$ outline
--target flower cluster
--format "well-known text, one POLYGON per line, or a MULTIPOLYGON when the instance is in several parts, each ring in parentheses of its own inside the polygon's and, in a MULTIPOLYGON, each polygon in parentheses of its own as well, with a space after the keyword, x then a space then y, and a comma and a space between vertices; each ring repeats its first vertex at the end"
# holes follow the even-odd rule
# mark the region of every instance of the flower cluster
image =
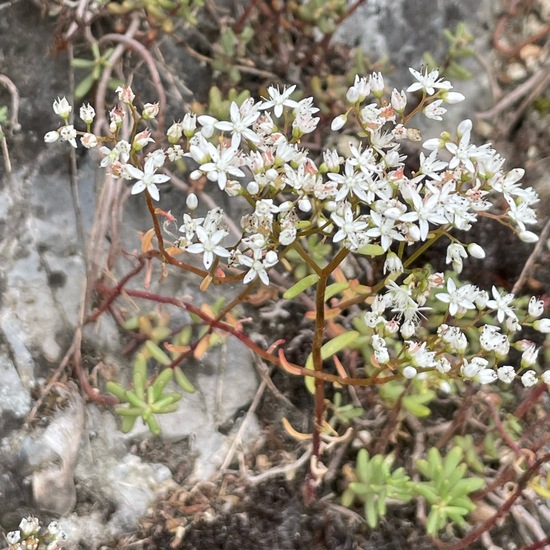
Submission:
POLYGON ((49 550, 59 550, 63 548, 63 544, 66 539, 66 535, 61 529, 57 521, 50 522, 45 531, 41 533, 41 528, 39 520, 31 515, 22 519, 19 525, 19 529, 7 533, 6 537, 9 550, 36 550, 40 549, 49 550))
MULTIPOLYGON (((123 118, 130 114, 137 129, 156 117, 158 104, 147 104, 140 110, 134 106, 135 94, 128 88, 118 89, 120 104, 110 112, 110 136, 96 136, 89 131, 94 109, 87 105, 79 111, 87 131, 79 133, 67 122, 72 109, 65 99, 55 101, 54 110, 64 121, 64 126, 44 136, 48 143, 59 139, 75 146, 78 133, 85 148, 100 145, 101 163, 114 177, 132 181, 131 194, 144 192, 155 201, 160 199, 159 186, 171 179, 161 173, 165 163, 184 158, 194 166, 189 178, 212 183, 230 197, 244 197, 251 209, 241 220, 242 234, 231 241, 222 209, 214 208, 201 217, 196 215, 197 197, 189 195, 177 245, 188 253, 202 256, 202 266, 213 275, 219 268, 241 273, 245 285, 257 279, 269 285, 269 272, 292 248, 307 260, 307 237, 314 234, 331 245, 341 262, 348 254, 385 255, 384 276, 374 290, 362 320, 372 335, 372 362, 409 378, 434 373, 446 379, 451 374, 485 383, 495 381, 510 382, 518 376, 527 387, 539 380, 535 368, 538 350, 534 344, 518 337, 522 327, 527 325, 544 334, 550 333, 550 320, 540 318, 544 310, 539 299, 532 297, 527 315, 517 316, 516 297, 493 288, 489 291, 457 281, 467 257, 484 258, 485 252, 476 242, 464 243, 453 235, 453 230, 467 231, 482 217, 490 214, 528 243, 538 239, 528 228, 537 223, 533 206, 538 200, 537 192, 520 184, 523 169, 504 171, 504 160, 489 144, 478 146, 471 142, 472 122, 465 119, 454 132, 444 131, 439 137, 425 141, 413 172, 408 169, 402 143, 423 140, 419 132, 408 124, 415 115, 441 121, 448 105, 465 99, 434 71, 421 73, 410 69, 415 81, 406 91, 393 89, 388 95, 382 74, 356 78, 346 95, 348 109, 333 120, 331 130, 349 134, 348 147, 324 150, 318 158, 300 145, 303 136, 316 130, 319 120, 312 98, 294 99, 295 87, 283 88, 268 87, 266 98, 230 104, 228 121, 189 113, 167 130, 168 147, 145 151, 153 141, 149 128, 138 131, 126 141, 119 136, 123 118), (416 254, 411 244, 424 250, 439 238, 449 239, 446 258, 450 271, 445 274, 412 269, 416 254), (425 318, 436 306, 447 308, 436 335, 430 338, 425 318), (521 364, 515 368, 505 363, 510 347, 521 351, 521 364), (474 328, 478 337, 475 346, 466 335, 466 329, 474 328), (471 325, 469 319, 493 319, 493 324, 471 325), (413 106, 409 108, 409 94, 419 95, 413 106), (400 353, 394 353, 396 338, 401 338, 400 353)), ((550 383, 549 371, 541 379, 550 383)), ((311 264, 314 271, 323 267, 311 264)))

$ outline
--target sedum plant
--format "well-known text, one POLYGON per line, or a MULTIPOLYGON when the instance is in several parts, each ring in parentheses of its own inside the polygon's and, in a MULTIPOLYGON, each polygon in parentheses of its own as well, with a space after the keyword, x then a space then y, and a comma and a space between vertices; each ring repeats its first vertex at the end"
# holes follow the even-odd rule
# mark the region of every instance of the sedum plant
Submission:
MULTIPOLYGON (((145 200, 153 224, 142 247, 144 257, 195 274, 203 291, 211 285, 242 283, 242 292, 217 315, 208 315, 183 300, 125 288, 127 294, 177 306, 198 315, 209 331, 222 330, 234 335, 264 359, 305 380, 314 397, 312 440, 313 463, 307 481, 312 492, 325 471, 319 464, 324 447, 326 416, 325 385, 372 386, 390 384, 385 399, 395 402, 403 394, 403 405, 419 417, 430 413, 428 400, 416 389, 457 391, 465 384, 510 384, 518 378, 525 387, 550 382, 550 372, 538 367, 539 345, 523 337, 522 327, 530 327, 544 336, 550 332, 550 320, 542 317, 545 303, 533 295, 524 309, 514 295, 494 286, 482 288, 460 279, 464 264, 470 257, 482 259, 486 252, 469 237, 469 230, 484 217, 496 220, 526 242, 535 242, 537 192, 521 185, 523 169, 504 170, 504 159, 488 144, 478 146, 472 142, 472 121, 464 120, 454 129, 443 124, 447 106, 465 99, 436 71, 410 71, 414 81, 406 90, 388 89, 381 73, 356 77, 344 96, 345 110, 333 120, 327 142, 347 145, 324 147, 318 156, 302 145, 317 130, 319 119, 313 98, 296 99, 296 87, 269 87, 261 100, 251 97, 230 103, 228 117, 188 113, 166 131, 166 145, 153 142, 152 132, 159 104, 137 105, 131 87, 118 87, 118 104, 110 111, 107 133, 92 132, 95 110, 88 105, 81 106, 82 131, 69 122, 72 107, 65 98, 54 101, 54 111, 63 121, 59 127, 47 133, 44 140, 99 149, 101 166, 145 200), (274 268, 287 273, 285 300, 300 300, 305 293, 314 307, 307 317, 313 325, 311 352, 304 364, 293 364, 278 341, 266 350, 249 340, 241 328, 226 321, 230 312, 261 286, 271 286, 274 268), (213 187, 246 205, 247 213, 230 225, 220 206, 198 214, 198 196, 188 193, 185 211, 170 216, 155 206, 170 179, 164 168, 183 159, 193 168, 188 178, 200 189, 213 187), (370 261, 374 267, 368 281, 342 280, 351 257, 370 261), (424 263, 423 254, 438 242, 445 243, 447 272, 436 272, 424 263), (424 140, 413 120, 421 116, 443 123, 439 137, 424 140), (351 349, 359 349, 363 362, 351 377, 339 357, 351 349), (419 154, 405 154, 407 141, 423 144, 419 154), (300 280, 291 278, 298 257, 300 280), (337 366, 338 375, 328 370, 329 363, 337 366)), ((463 467, 455 468, 459 490, 447 487, 441 474, 460 461, 455 450, 444 460, 432 452, 426 465, 421 462, 418 469, 430 480, 416 486, 432 505, 429 532, 436 533, 447 518, 460 523, 470 507, 467 495, 478 482, 463 480, 463 467)), ((129 402, 129 414, 149 422, 156 414, 174 409, 176 397, 164 394, 164 380, 185 354, 171 360, 159 377, 143 383, 143 368, 134 379, 134 390, 109 386, 121 402, 129 402)), ((360 460, 390 479, 387 463, 363 453, 360 460)), ((364 500, 371 524, 383 512, 384 500, 364 500)), ((361 473, 353 494, 368 496, 370 479, 361 473)), ((122 290, 103 287, 106 309, 122 290)))
POLYGON ((467 470, 467 465, 461 462, 464 454, 460 447, 453 447, 443 459, 437 448, 430 448, 426 459, 419 459, 416 464, 417 469, 428 481, 413 483, 413 490, 425 498, 430 507, 430 512, 427 519, 426 528, 428 534, 435 535, 451 521, 463 527, 466 522, 466 516, 476 508, 475 503, 470 499, 469 495, 483 487, 485 483, 483 479, 478 477, 465 477, 467 470))
POLYGON ((391 468, 395 458, 391 455, 386 456, 380 455, 370 456, 364 448, 358 452, 355 474, 356 479, 350 482, 347 488, 342 495, 342 504, 349 507, 356 498, 363 503, 365 518, 369 527, 373 528, 377 527, 380 518, 385 516, 388 501, 397 500, 406 502, 411 499, 414 493, 411 489, 410 479, 402 466, 392 471, 391 468))

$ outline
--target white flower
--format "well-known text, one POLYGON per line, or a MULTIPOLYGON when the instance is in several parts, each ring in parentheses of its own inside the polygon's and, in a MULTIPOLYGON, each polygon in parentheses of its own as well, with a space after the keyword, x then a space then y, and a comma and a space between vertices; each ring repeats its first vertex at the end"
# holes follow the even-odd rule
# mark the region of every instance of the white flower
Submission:
POLYGON ((475 309, 476 307, 472 300, 470 289, 471 284, 457 289, 456 284, 452 278, 447 279, 447 293, 440 293, 436 294, 436 298, 445 303, 449 303, 449 314, 453 316, 457 314, 461 308, 464 309, 475 309), (463 289, 467 290, 469 292, 465 292, 463 289))
POLYGON ((488 363, 486 359, 479 357, 474 357, 470 362, 465 359, 463 364, 461 367, 461 374, 466 378, 472 379, 482 384, 491 383, 497 379, 497 374, 491 369, 487 367, 488 363))
POLYGON ((364 231, 367 226, 367 223, 359 217, 355 217, 351 206, 349 203, 345 203, 342 216, 335 212, 331 213, 331 220, 340 228, 333 237, 333 242, 336 243, 344 240, 344 245, 351 250, 355 250, 360 247, 360 242, 358 234, 364 231))
POLYGON ((16 531, 12 531, 7 533, 6 537, 9 544, 14 545, 18 543, 21 539, 21 535, 19 531, 18 530, 16 531))
POLYGON ((497 373, 498 377, 502 382, 507 383, 512 383, 515 378, 515 371, 513 367, 511 366, 502 366, 497 369, 497 373))
POLYGON ((359 77, 359 75, 356 75, 354 81, 354 85, 349 88, 346 94, 347 100, 351 103, 356 103, 361 102, 369 95, 370 91, 370 85, 368 80, 364 77, 359 77))
POLYGON ((61 141, 67 141, 75 148, 77 148, 76 138, 78 134, 72 125, 68 125, 62 127, 59 131, 61 141))
POLYGON ((72 110, 72 108, 65 97, 61 98, 63 99, 58 98, 54 101, 53 106, 54 113, 58 115, 65 120, 67 120, 72 110))
POLYGON ((247 112, 243 112, 246 101, 241 108, 233 101, 230 106, 230 116, 231 122, 223 121, 215 123, 216 128, 223 131, 231 132, 232 137, 231 146, 237 148, 240 144, 242 137, 255 144, 260 143, 260 136, 250 128, 260 116, 260 112, 257 107, 247 112))
POLYGON ((243 171, 233 165, 237 152, 237 148, 233 147, 225 148, 217 148, 208 142, 207 145, 211 161, 204 164, 201 164, 199 168, 202 172, 206 173, 207 177, 210 181, 217 181, 219 188, 224 191, 228 179, 228 175, 239 177, 243 177, 245 175, 243 171))
POLYGON ((269 278, 266 270, 274 265, 278 262, 278 258, 276 252, 272 250, 269 250, 262 261, 261 254, 262 254, 261 249, 255 249, 253 258, 242 254, 238 255, 239 262, 243 265, 249 267, 250 269, 245 276, 243 280, 243 284, 247 284, 252 281, 257 277, 266 285, 269 285, 269 278))
POLYGON ((219 244, 229 233, 223 229, 218 229, 212 232, 207 232, 203 226, 198 225, 195 230, 196 234, 200 242, 192 244, 186 247, 186 250, 191 253, 203 253, 203 264, 206 270, 210 269, 214 260, 214 255, 222 257, 230 257, 230 252, 219 244))
POLYGON ((281 117, 284 106, 295 108, 299 103, 290 99, 290 95, 294 92, 296 85, 294 85, 284 89, 281 93, 278 88, 271 86, 268 89, 269 100, 264 101, 259 108, 263 110, 273 107, 273 111, 276 117, 281 117))
POLYGON ((157 185, 168 181, 170 177, 166 175, 156 174, 155 159, 151 156, 145 163, 143 170, 137 168, 130 164, 126 165, 126 170, 131 177, 138 180, 133 186, 131 190, 131 194, 137 194, 145 190, 150 194, 151 198, 157 201, 161 198, 157 186, 157 185))
POLYGON ((497 317, 498 321, 502 323, 505 317, 508 317, 513 319, 517 319, 517 317, 510 305, 513 301, 514 295, 510 293, 499 293, 497 289, 493 285, 492 290, 492 294, 494 299, 487 302, 487 307, 497 310, 497 317))
POLYGON ((533 370, 528 370, 521 376, 521 380, 524 386, 526 387, 530 387, 535 385, 538 381, 537 373, 533 370))
POLYGON ((22 532, 24 537, 37 533, 40 528, 40 524, 38 519, 32 516, 27 517, 22 519, 19 525, 19 528, 22 532))
POLYGON ((462 259, 468 257, 467 252, 461 244, 457 243, 452 243, 447 247, 446 260, 447 264, 452 262, 453 269, 458 273, 461 273, 463 267, 463 263, 462 259))
POLYGON ((547 370, 541 374, 541 377, 544 383, 546 384, 550 384, 550 370, 547 370))
POLYGON ((442 99, 434 101, 424 108, 423 112, 425 116, 429 119, 440 121, 442 120, 442 116, 448 111, 443 107, 441 107, 442 99))
POLYGON ((439 76, 439 71, 435 69, 428 73, 427 68, 423 74, 412 68, 409 68, 410 73, 419 81, 414 83, 407 88, 407 92, 413 92, 419 90, 423 90, 429 95, 433 95, 436 89, 448 90, 452 88, 451 83, 438 78, 439 76))

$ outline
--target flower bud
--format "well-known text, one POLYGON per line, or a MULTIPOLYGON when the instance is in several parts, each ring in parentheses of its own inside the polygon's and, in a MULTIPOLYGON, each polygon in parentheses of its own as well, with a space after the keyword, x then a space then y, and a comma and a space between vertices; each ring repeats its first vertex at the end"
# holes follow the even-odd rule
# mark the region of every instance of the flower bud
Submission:
POLYGON ((344 127, 347 121, 347 116, 346 114, 342 114, 337 117, 332 121, 331 126, 331 130, 333 131, 337 131, 344 127))
POLYGON ((134 151, 139 151, 143 149, 147 144, 155 141, 150 137, 152 133, 148 130, 144 130, 135 135, 132 147, 134 151))
POLYGON ((531 366, 536 363, 539 351, 536 347, 534 343, 532 343, 523 351, 521 359, 521 367, 524 368, 531 366))
POLYGON ((405 378, 410 379, 414 378, 417 374, 417 370, 414 366, 408 366, 403 369, 402 373, 405 378))
POLYGON ((382 74, 379 72, 377 73, 372 73, 369 78, 369 82, 372 93, 375 97, 379 98, 383 95, 385 86, 384 81, 382 74))
POLYGON ((94 148, 96 147, 98 143, 98 139, 97 138, 94 134, 90 133, 85 133, 81 138, 81 142, 84 147, 88 149, 94 148))
POLYGON ((385 263, 384 262, 383 273, 385 274, 388 272, 392 274, 392 275, 399 274, 403 273, 403 266, 402 262, 398 256, 394 253, 390 251, 387 255, 385 263))
POLYGON ((122 101, 127 104, 131 104, 133 101, 135 97, 135 95, 130 87, 123 87, 119 86, 115 91, 118 95, 120 101, 122 101))
POLYGON ((183 126, 181 122, 174 122, 168 129, 166 133, 168 138, 169 143, 173 144, 177 143, 182 136, 183 132, 183 126))
POLYGON ((538 318, 543 313, 544 309, 544 304, 543 300, 539 300, 533 295, 530 299, 528 307, 528 312, 531 317, 538 318))
POLYGON ((550 384, 550 370, 547 370, 541 374, 541 378, 545 384, 550 384))
POLYGON ((196 209, 198 206, 198 199, 195 193, 189 193, 186 199, 186 205, 188 209, 192 211, 196 209))
POLYGON ((406 94, 403 90, 399 91, 394 88, 391 95, 391 105, 395 111, 399 113, 403 113, 405 109, 407 102, 407 98, 406 94))
POLYGON ((413 322, 409 320, 407 320, 401 325, 400 332, 403 337, 403 338, 407 339, 412 337, 415 333, 415 326, 413 322))
POLYGON ((95 111, 93 107, 89 104, 85 105, 80 106, 80 117, 83 121, 84 123, 88 125, 92 123, 94 119, 95 115, 95 111))
POLYGON ((534 233, 530 231, 525 230, 518 233, 518 236, 521 241, 528 243, 534 243, 538 241, 539 237, 534 233))
POLYGON ((310 200, 305 198, 298 200, 298 209, 301 211, 306 213, 311 211, 312 206, 310 200))
POLYGON ((59 138, 60 136, 58 132, 56 131, 51 131, 46 133, 44 137, 44 141, 47 143, 52 143, 56 142, 59 138))
POLYGON ((546 334, 550 333, 550 319, 546 318, 535 321, 532 326, 538 331, 544 334, 546 334))
POLYGON ((485 252, 481 246, 475 243, 472 243, 467 246, 467 250, 470 256, 471 256, 478 259, 482 259, 486 256, 485 252))
POLYGON ((191 138, 195 134, 196 128, 196 115, 188 113, 184 117, 182 123, 183 133, 187 138, 191 138))
POLYGON ((529 387, 533 386, 537 383, 538 379, 537 374, 534 370, 528 370, 521 376, 521 380, 523 384, 525 387, 529 387))
POLYGON ((247 192, 251 195, 256 195, 259 191, 260 190, 259 186, 257 182, 253 180, 247 184, 247 192))

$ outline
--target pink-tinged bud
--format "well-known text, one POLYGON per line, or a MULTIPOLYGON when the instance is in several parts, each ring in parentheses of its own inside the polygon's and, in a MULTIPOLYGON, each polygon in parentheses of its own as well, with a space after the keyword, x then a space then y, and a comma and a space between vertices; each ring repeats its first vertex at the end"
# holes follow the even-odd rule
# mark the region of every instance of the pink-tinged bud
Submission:
POLYGON ((95 148, 98 144, 98 140, 96 136, 94 134, 90 133, 85 133, 81 138, 81 142, 84 147, 88 149, 95 148))
POLYGON ((110 112, 110 122, 118 126, 121 124, 125 116, 125 114, 123 110, 118 107, 114 107, 110 112))
POLYGON ((61 98, 63 99, 58 98, 54 101, 53 105, 53 109, 55 113, 65 120, 67 120, 72 110, 72 108, 65 97, 61 98))
POLYGON ((123 87, 119 86, 115 91, 118 95, 119 99, 120 100, 127 104, 131 104, 133 101, 135 97, 135 95, 130 87, 123 87))
POLYGON ((89 105, 82 105, 80 109, 80 117, 83 121, 84 123, 88 125, 92 123, 96 114, 94 109, 91 105, 87 104, 89 105))
POLYGON ((56 142, 59 138, 60 137, 58 132, 56 131, 51 131, 46 133, 44 137, 44 141, 47 143, 52 143, 56 142))
POLYGON ((150 137, 152 133, 148 130, 144 130, 137 134, 134 139, 132 147, 134 151, 138 151, 142 149, 149 143, 155 141, 150 137))
POLYGON ((482 259, 486 256, 485 252, 481 246, 475 243, 472 243, 467 246, 467 250, 470 256, 471 256, 478 259, 482 259))
POLYGON ((154 119, 158 114, 159 112, 159 103, 157 102, 155 103, 146 103, 144 106, 142 113, 142 118, 146 120, 154 119))

